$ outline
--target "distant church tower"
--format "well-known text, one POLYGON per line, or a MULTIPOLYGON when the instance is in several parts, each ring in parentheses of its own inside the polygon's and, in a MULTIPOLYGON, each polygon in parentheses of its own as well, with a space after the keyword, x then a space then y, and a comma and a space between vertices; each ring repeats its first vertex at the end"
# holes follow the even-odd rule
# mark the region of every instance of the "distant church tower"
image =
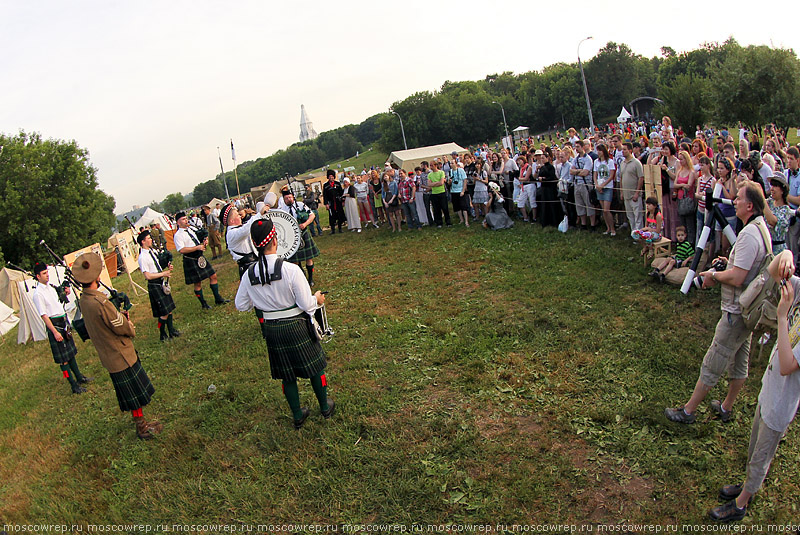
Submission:
POLYGON ((301 117, 300 130, 301 130, 299 138, 301 142, 303 142, 310 139, 314 139, 318 137, 317 133, 314 129, 312 123, 309 118, 305 110, 304 105, 301 105, 301 117))

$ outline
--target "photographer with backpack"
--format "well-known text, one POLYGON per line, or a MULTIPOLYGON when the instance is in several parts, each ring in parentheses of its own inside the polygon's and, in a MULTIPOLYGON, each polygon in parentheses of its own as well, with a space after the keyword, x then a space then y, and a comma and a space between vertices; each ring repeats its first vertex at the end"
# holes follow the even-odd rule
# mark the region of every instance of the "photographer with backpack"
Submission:
POLYGON ((738 191, 735 201, 736 214, 745 226, 738 235, 729 259, 719 258, 728 264, 723 271, 708 270, 698 274, 703 282, 703 288, 709 288, 721 283, 721 305, 722 315, 716 327, 714 338, 703 360, 699 377, 691 397, 683 407, 665 408, 665 415, 669 420, 690 425, 696 420, 696 409, 706 396, 717 383, 722 374, 727 370, 729 381, 727 397, 721 402, 715 400, 711 402, 712 409, 723 422, 728 422, 732 414, 732 406, 748 375, 748 368, 752 329, 746 325, 739 300, 742 293, 759 273, 764 258, 772 248, 766 244, 760 226, 767 227, 763 216, 765 201, 761 186, 748 180, 738 191))

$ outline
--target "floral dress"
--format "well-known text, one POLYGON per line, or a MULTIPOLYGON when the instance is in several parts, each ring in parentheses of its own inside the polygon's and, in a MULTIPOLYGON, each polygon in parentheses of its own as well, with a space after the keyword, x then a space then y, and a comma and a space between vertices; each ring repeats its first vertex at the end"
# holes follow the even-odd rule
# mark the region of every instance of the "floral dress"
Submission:
POLYGON ((774 227, 770 226, 770 231, 773 242, 773 253, 776 255, 786 249, 785 241, 790 220, 795 211, 788 205, 776 206, 773 199, 770 197, 767 202, 772 213, 777 217, 777 221, 774 227))

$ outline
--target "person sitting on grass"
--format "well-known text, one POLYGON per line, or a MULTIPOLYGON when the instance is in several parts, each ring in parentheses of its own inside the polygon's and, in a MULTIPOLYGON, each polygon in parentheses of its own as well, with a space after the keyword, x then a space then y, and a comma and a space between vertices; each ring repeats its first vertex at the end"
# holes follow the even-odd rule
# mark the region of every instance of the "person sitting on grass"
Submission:
POLYGON ((722 522, 733 522, 744 518, 753 495, 759 490, 765 478, 780 442, 796 414, 800 400, 800 342, 797 335, 800 325, 797 321, 800 315, 800 278, 794 275, 795 269, 792 252, 787 249, 773 259, 768 268, 771 277, 780 283, 780 299, 777 309, 777 341, 772 350, 769 363, 764 374, 753 421, 749 445, 745 482, 724 486, 719 490, 719 497, 727 502, 708 511, 711 520, 722 522))
POLYGON ((687 239, 688 238, 686 227, 680 225, 676 230, 677 243, 676 250, 676 254, 660 262, 661 258, 653 262, 653 269, 649 275, 659 279, 663 283, 667 274, 675 268, 680 268, 689 264, 693 258, 695 253, 695 249, 687 239))
POLYGON ((642 245, 642 250, 640 256, 651 255, 653 248, 653 243, 658 241, 662 238, 663 224, 663 218, 657 201, 655 197, 647 197, 646 204, 645 228, 634 230, 632 236, 640 241, 642 245))

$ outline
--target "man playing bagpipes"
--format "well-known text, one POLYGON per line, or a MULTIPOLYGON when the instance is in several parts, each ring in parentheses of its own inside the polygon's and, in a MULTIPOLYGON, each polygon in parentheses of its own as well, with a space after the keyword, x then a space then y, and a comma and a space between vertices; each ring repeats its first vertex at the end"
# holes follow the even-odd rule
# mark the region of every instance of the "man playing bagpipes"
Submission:
POLYGON ((215 298, 215 304, 220 305, 230 302, 221 296, 219 292, 216 272, 203 254, 208 244, 207 238, 200 239, 194 230, 190 228, 187 216, 184 212, 180 212, 175 215, 179 229, 175 232, 174 239, 175 248, 183 255, 184 276, 186 285, 193 284, 195 295, 200 302, 202 308, 207 310, 211 308, 205 300, 202 291, 202 281, 208 279, 215 298))
POLYGON ((159 256, 153 249, 153 239, 150 231, 145 230, 136 237, 141 249, 138 261, 140 269, 148 283, 147 289, 149 296, 151 308, 154 317, 158 319, 157 323, 160 333, 160 338, 162 342, 174 337, 180 336, 180 332, 174 327, 172 313, 175 308, 175 304, 171 294, 171 289, 169 285, 169 279, 172 274, 172 263, 167 261, 166 265, 161 264, 167 259, 159 256))

